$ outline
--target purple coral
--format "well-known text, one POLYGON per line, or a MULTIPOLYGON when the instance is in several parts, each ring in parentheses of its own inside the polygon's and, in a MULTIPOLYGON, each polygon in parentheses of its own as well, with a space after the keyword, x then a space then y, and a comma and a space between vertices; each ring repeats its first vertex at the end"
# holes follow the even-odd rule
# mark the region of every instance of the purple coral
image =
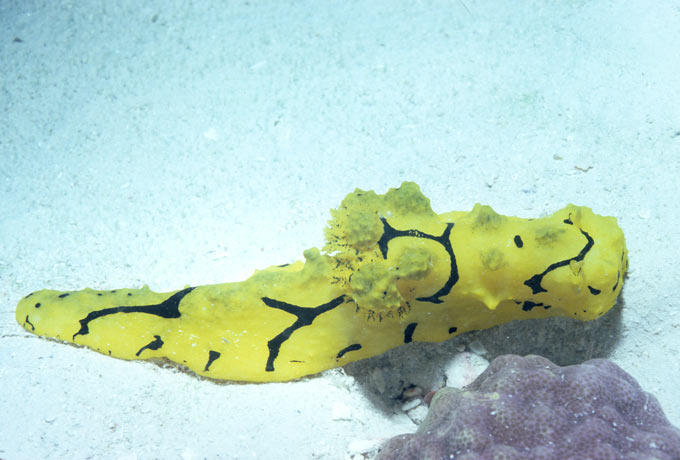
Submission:
POLYGON ((540 356, 505 355, 496 358, 476 380, 464 389, 445 388, 437 392, 432 401, 428 415, 415 434, 400 435, 388 441, 379 454, 378 460, 516 460, 680 460, 680 431, 669 423, 655 397, 644 391, 632 377, 612 362, 602 359, 591 360, 579 365, 561 367, 540 356))

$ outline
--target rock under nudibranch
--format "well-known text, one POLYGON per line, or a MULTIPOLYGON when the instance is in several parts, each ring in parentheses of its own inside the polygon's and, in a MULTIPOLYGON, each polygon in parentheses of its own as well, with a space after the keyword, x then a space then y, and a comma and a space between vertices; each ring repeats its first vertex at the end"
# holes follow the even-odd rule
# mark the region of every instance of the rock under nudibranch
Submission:
POLYGON ((415 433, 396 436, 384 445, 376 460, 490 460, 500 458, 507 460, 574 460, 587 459, 610 460, 680 460, 680 430, 670 424, 654 396, 642 390, 634 378, 610 361, 603 359, 594 359, 579 365, 561 367, 540 356, 503 355, 492 361, 488 368, 471 384, 463 389, 447 387, 436 392, 431 402, 428 415, 415 433))

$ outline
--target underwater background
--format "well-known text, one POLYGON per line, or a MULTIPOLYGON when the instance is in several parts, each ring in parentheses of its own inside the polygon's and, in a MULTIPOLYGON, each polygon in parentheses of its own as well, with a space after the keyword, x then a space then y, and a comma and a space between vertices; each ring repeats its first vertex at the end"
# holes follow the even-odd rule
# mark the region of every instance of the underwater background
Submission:
POLYGON ((431 375, 461 349, 489 357, 504 353, 541 353, 564 365, 602 356, 613 360, 658 398, 670 421, 680 427, 680 302, 678 298, 680 135, 680 1, 532 1, 454 0, 318 2, 320 1, 86 1, 0 1, 0 383, 0 459, 44 458, 329 459, 364 458, 361 445, 417 429, 415 421, 384 391, 417 370, 431 375), (244 279, 255 270, 300 259, 305 248, 322 246, 329 211, 357 187, 382 193, 406 180, 417 182, 436 212, 467 211, 478 201, 505 215, 539 218, 574 202, 618 219, 629 249, 629 273, 619 302, 606 316, 591 323, 549 321, 514 324, 462 336, 443 344, 410 344, 378 358, 294 382, 266 384, 219 383, 147 362, 128 362, 30 335, 15 322, 15 304, 28 293, 43 288, 63 290, 150 286, 155 291, 244 279))

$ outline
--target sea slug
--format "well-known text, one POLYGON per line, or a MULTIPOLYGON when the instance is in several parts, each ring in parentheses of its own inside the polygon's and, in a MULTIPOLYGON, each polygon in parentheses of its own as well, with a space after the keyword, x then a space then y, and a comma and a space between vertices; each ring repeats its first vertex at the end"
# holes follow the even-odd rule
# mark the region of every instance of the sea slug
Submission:
POLYGON ((210 378, 244 381, 287 381, 376 355, 411 341, 439 342, 470 330, 484 329, 513 320, 564 315, 584 321, 598 318, 613 306, 621 289, 628 262, 624 237, 614 218, 595 215, 590 208, 570 205, 545 218, 527 219, 500 215, 488 206, 476 204, 472 211, 436 214, 416 183, 407 182, 383 195, 357 189, 346 197, 328 222, 325 247, 305 250, 303 261, 258 270, 246 281, 184 288, 170 293, 155 293, 145 286, 140 289, 57 291, 44 289, 28 295, 19 301, 15 315, 19 324, 32 333, 82 345, 111 356, 126 359, 168 359, 210 378))

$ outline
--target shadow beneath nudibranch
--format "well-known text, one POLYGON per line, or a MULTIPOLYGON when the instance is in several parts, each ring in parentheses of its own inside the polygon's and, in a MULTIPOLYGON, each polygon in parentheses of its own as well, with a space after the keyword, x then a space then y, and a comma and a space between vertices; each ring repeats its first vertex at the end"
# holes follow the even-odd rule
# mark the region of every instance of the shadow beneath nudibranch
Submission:
POLYGON ((400 400, 405 389, 415 386, 421 388, 425 393, 446 384, 445 368, 461 350, 471 351, 470 343, 475 343, 472 348, 478 354, 481 343, 482 357, 489 361, 501 355, 508 354, 526 355, 531 354, 540 355, 561 366, 576 364, 595 358, 608 358, 621 336, 621 313, 625 302, 620 294, 615 305, 603 316, 592 321, 583 322, 569 318, 558 317, 543 319, 518 320, 488 329, 466 333, 441 343, 416 342, 396 348, 376 357, 351 363, 344 367, 347 374, 354 377, 363 389, 366 397, 374 403, 377 408, 386 412, 392 412, 396 401, 400 400))

